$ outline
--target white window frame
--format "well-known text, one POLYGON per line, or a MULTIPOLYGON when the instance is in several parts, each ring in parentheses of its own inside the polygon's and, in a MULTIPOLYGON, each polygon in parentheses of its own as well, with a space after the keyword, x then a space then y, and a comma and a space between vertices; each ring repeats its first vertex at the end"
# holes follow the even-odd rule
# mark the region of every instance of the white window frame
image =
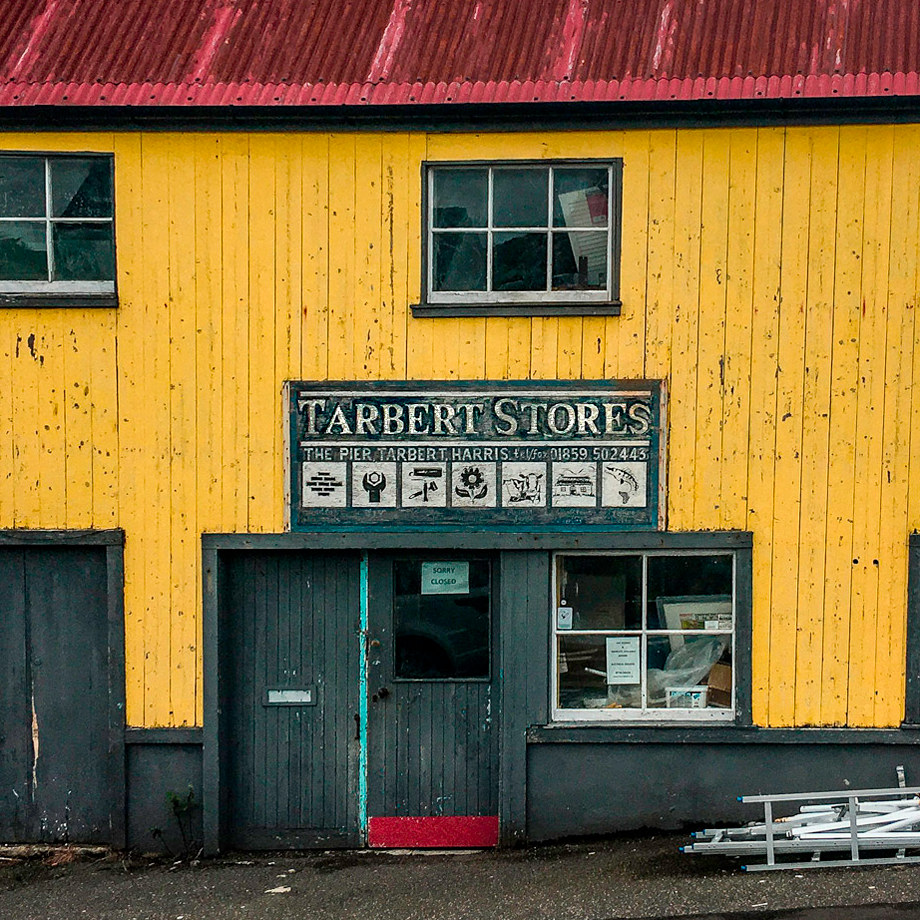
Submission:
POLYGON ((2 151, 0 158, 25 158, 40 159, 44 160, 45 202, 45 218, 9 217, 0 217, 0 223, 44 223, 45 231, 48 271, 47 281, 35 280, 19 281, 0 278, 0 295, 26 295, 47 294, 70 295, 110 295, 115 293, 115 276, 110 280, 53 281, 54 259, 52 227, 56 224, 105 224, 111 227, 114 247, 114 177, 113 182, 113 213, 111 217, 99 218, 80 217, 76 218, 52 218, 51 181, 51 161, 70 159, 107 159, 111 165, 112 155, 88 152, 74 153, 49 153, 29 151, 2 151))
POLYGON ((550 656, 551 666, 550 689, 550 709, 552 722, 630 722, 731 723, 736 721, 738 706, 738 670, 735 665, 738 616, 738 552, 730 549, 676 549, 604 551, 559 551, 552 554, 550 656), (629 709, 567 709, 559 707, 558 637, 577 635, 616 636, 640 636, 640 673, 642 701, 646 703, 647 659, 647 637, 665 637, 673 634, 697 636, 730 635, 733 662, 732 673, 732 696, 730 708, 692 709, 643 708, 629 709), (648 628, 647 563, 649 557, 671 557, 676 556, 730 556, 732 560, 732 630, 661 630, 648 628), (587 556, 621 556, 642 558, 642 629, 602 630, 559 630, 557 614, 559 560, 564 557, 582 557, 587 556))
POLYGON ((492 304, 561 304, 610 303, 617 300, 620 210, 620 161, 612 158, 600 160, 575 160, 464 162, 428 162, 426 170, 426 205, 424 217, 426 240, 426 248, 424 272, 427 303, 435 305, 492 304), (547 289, 542 291, 492 291, 492 234, 502 232, 541 232, 547 234, 547 289), (606 227, 565 228, 553 226, 554 169, 589 168, 606 168, 608 172, 608 211, 606 227), (607 232, 606 290, 552 291, 552 244, 554 232, 565 232, 570 229, 574 232, 607 232), (528 168, 546 169, 548 174, 547 224, 539 227, 493 227, 493 180, 495 171, 528 168), (437 170, 486 169, 488 173, 487 227, 433 228, 434 198, 434 175, 437 170), (486 233, 486 291, 437 291, 433 290, 434 236, 438 233, 486 233))

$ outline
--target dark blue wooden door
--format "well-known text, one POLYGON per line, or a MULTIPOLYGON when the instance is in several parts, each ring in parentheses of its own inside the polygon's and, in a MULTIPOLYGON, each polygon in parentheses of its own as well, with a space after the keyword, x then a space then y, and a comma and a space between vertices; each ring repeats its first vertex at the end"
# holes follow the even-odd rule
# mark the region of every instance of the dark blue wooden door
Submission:
POLYGON ((368 679, 368 842, 373 846, 485 846, 498 844, 498 735, 496 566, 490 557, 448 553, 437 556, 372 556, 369 564, 368 679))
POLYGON ((226 553, 222 563, 221 642, 222 784, 226 797, 224 839, 229 845, 248 848, 359 846, 358 766, 360 745, 357 715, 360 612, 358 557, 344 553, 274 552, 226 553))
POLYGON ((0 798, 0 842, 66 842, 107 843, 113 841, 113 809, 121 797, 112 788, 112 777, 118 773, 113 759, 124 754, 110 744, 109 709, 108 593, 106 554, 104 547, 0 548, 0 798))

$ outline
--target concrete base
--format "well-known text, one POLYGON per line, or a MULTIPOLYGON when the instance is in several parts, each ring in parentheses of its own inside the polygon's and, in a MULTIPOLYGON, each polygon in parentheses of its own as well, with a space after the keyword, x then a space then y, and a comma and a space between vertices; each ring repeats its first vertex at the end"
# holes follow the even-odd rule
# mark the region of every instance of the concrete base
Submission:
MULTIPOLYGON (((665 728, 637 727, 555 726, 529 729, 526 747, 526 842, 533 843, 646 829, 683 830, 754 820, 759 814, 757 806, 740 804, 736 797, 747 794, 896 787, 896 766, 904 765, 908 785, 920 785, 920 731, 913 727, 901 730, 845 729, 665 728)), ((180 853, 186 848, 197 850, 202 842, 202 751, 200 729, 134 729, 127 731, 127 845, 142 851, 180 853), (173 809, 173 797, 182 803, 192 789, 192 807, 179 815, 173 809), (187 844, 180 829, 180 816, 185 825, 187 844)))
POLYGON ((190 730, 184 738, 180 730, 129 730, 130 742, 127 746, 127 846, 140 851, 180 855, 186 851, 196 852, 202 846, 202 775, 200 731, 190 730), (168 732, 173 734, 158 736, 155 732, 168 732))
POLYGON ((897 785, 896 766, 904 764, 908 784, 920 784, 920 749, 912 732, 900 743, 875 744, 853 739, 853 743, 807 743, 808 732, 783 732, 784 736, 799 734, 799 742, 784 738, 782 743, 693 743, 688 741, 647 743, 538 743, 527 746, 527 840, 533 842, 644 829, 678 830, 745 822, 762 815, 762 806, 739 804, 739 795, 890 787, 897 785))

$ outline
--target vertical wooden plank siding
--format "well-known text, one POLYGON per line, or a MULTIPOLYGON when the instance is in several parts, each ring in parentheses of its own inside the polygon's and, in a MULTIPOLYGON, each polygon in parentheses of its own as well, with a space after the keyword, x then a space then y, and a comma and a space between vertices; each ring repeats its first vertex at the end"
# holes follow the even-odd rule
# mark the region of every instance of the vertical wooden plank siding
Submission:
POLYGON ((807 252, 808 264, 805 307, 805 353, 803 387, 802 442, 802 496, 799 533, 799 576, 797 606, 796 646, 795 723, 816 724, 820 718, 823 654, 823 609, 827 506, 830 393, 830 359, 832 338, 834 265, 821 257, 823 252, 833 249, 837 216, 837 160, 839 133, 838 128, 828 128, 812 133, 811 212, 807 252))
POLYGON ((286 379, 483 379, 661 377, 669 382, 667 526, 673 530, 748 529, 753 532, 752 708, 757 725, 898 725, 904 706, 907 534, 919 526, 920 397, 914 395, 920 364, 915 322, 920 238, 920 127, 905 125, 501 134, 347 133, 0 135, 0 150, 86 150, 115 153, 118 309, 0 309, 0 527, 124 527, 128 723, 147 726, 201 724, 201 532, 271 532, 284 527, 281 387, 286 379), (415 319, 408 307, 421 296, 422 163, 437 160, 611 157, 623 158, 621 317, 415 319))
MULTIPOLYGON (((149 542, 144 525, 145 488, 144 473, 147 456, 147 416, 144 390, 146 371, 143 347, 146 327, 144 317, 142 208, 144 204, 141 135, 124 135, 117 138, 114 147, 116 161, 115 180, 119 305, 116 311, 116 334, 108 346, 118 354, 117 381, 118 458, 119 484, 117 525, 131 530, 132 537, 125 544, 125 629, 126 713, 128 724, 146 724, 144 665, 146 651, 144 624, 146 620, 143 601, 147 567, 145 549, 149 542)), ((196 666, 196 677, 200 679, 200 669, 196 666)))
POLYGON ((803 414, 804 343, 810 209, 811 137, 807 130, 790 129, 787 133, 783 201, 777 376, 777 408, 775 454, 775 489, 772 567, 769 708, 770 724, 791 725, 794 720, 794 701, 796 672, 798 545, 802 495, 801 484, 801 453, 803 414))
POLYGON ((722 417, 722 449, 720 520, 723 528, 743 530, 747 527, 751 405, 750 400, 750 384, 752 363, 755 232, 758 139, 756 129, 734 132, 730 138, 726 269, 724 277, 726 303, 724 353, 720 358, 723 392, 722 417))
POLYGON ((173 551, 170 529, 173 427, 170 412, 172 373, 180 369, 172 360, 172 344, 169 340, 171 274, 177 270, 170 262, 169 162, 173 144, 179 139, 171 135, 151 133, 142 136, 142 178, 144 194, 142 217, 142 267, 144 322, 144 400, 141 423, 150 427, 143 452, 144 488, 142 499, 143 526, 146 538, 144 565, 146 574, 144 595, 140 602, 144 610, 144 718, 146 724, 172 724, 174 716, 171 706, 172 676, 170 672, 172 615, 170 581, 173 551))
POLYGON ((668 528, 680 530, 693 529, 694 473, 693 469, 696 438, 697 351, 699 320, 700 227, 701 222, 703 137, 701 132, 678 133, 676 157, 675 223, 673 263, 674 278, 673 301, 671 308, 672 334, 672 351, 667 376, 668 382, 668 528))
POLYGON ((733 500, 720 492, 723 451, 725 372, 725 343, 729 198, 730 132, 706 131, 703 144, 703 174, 700 229, 699 306, 700 321, 696 343, 697 382, 695 395, 691 392, 688 396, 695 406, 696 428, 691 465, 694 481, 692 515, 694 526, 703 529, 720 529, 723 502, 733 500))
POLYGON ((777 406, 777 363, 780 272, 782 263, 783 183, 785 155, 785 133, 780 129, 759 129, 757 145, 757 171, 754 206, 755 223, 750 378, 747 529, 758 534, 752 553, 752 579, 757 588, 759 602, 752 607, 752 717, 755 724, 769 724, 769 688, 772 671, 770 649, 772 617, 772 555, 775 496, 775 437, 777 406))
POLYGON ((344 233, 351 233, 355 264, 354 329, 356 354, 355 358, 354 379, 378 379, 387 377, 382 373, 384 332, 381 324, 384 308, 384 293, 381 288, 380 263, 381 259, 380 236, 381 220, 385 220, 382 192, 382 144, 379 136, 361 134, 355 140, 355 209, 353 225, 345 228, 344 233))
MULTIPOLYGON (((88 479, 87 467, 88 451, 65 436, 64 412, 70 393, 62 393, 64 376, 62 335, 63 315, 52 310, 46 329, 35 340, 39 373, 38 380, 37 418, 39 433, 39 465, 41 476, 38 483, 39 497, 39 527, 59 528, 66 519, 67 492, 66 488, 69 447, 74 449, 71 488, 75 501, 86 503, 88 479)), ((86 429, 85 416, 80 419, 79 402, 75 402, 71 413, 75 430, 86 429)))
POLYGON ((253 256, 249 261, 249 310, 248 345, 245 349, 248 361, 248 420, 245 429, 248 433, 246 472, 243 481, 246 490, 248 526, 251 532, 269 532, 276 528, 274 475, 277 419, 281 404, 274 382, 276 374, 276 333, 275 275, 276 265, 275 230, 278 197, 286 196, 287 188, 276 188, 277 136, 272 134, 253 135, 250 142, 249 221, 250 244, 253 256))
POLYGON ((264 254, 252 252, 249 208, 250 164, 249 138, 245 135, 226 135, 221 137, 221 185, 222 297, 220 306, 222 354, 222 423, 220 432, 222 525, 225 530, 244 531, 248 528, 248 482, 249 334, 249 312, 251 300, 249 288, 249 261, 264 254))
MULTIPOLYGON (((657 131, 650 134, 649 171, 649 209, 647 225, 648 241, 647 295, 646 304, 646 344, 644 376, 651 378, 667 377, 669 371, 671 354, 671 318, 674 301, 674 272, 673 268, 675 237, 676 131, 657 131)), ((599 328, 600 345, 603 349, 606 329, 604 325, 599 328)), ((602 372, 589 376, 602 377, 602 372)))
POLYGON ((907 557, 901 550, 908 527, 909 509, 901 496, 918 492, 910 484, 911 421, 911 394, 918 380, 912 360, 917 331, 915 299, 918 264, 917 240, 920 236, 920 162, 910 154, 920 139, 916 127, 896 127, 895 136, 889 286, 889 306, 887 318, 885 373, 885 399, 882 442, 883 450, 881 533, 878 609, 883 615, 878 620, 877 657, 878 692, 875 698, 875 719, 884 723, 895 722, 902 716, 898 702, 906 653, 906 622, 899 614, 900 599, 907 590, 907 557), (899 195, 898 189, 910 192, 899 195))
MULTIPOLYGON (((200 134, 194 137, 194 160, 195 344, 195 364, 198 391, 207 391, 212 395, 206 401, 195 396, 196 430, 195 453, 195 514, 200 532, 218 531, 222 520, 221 505, 222 461, 220 450, 205 448, 199 451, 198 445, 220 445, 222 426, 222 357, 221 315, 210 306, 221 301, 222 277, 222 257, 221 236, 211 229, 222 224, 221 167, 221 138, 217 135, 200 134)), ((196 678, 194 706, 183 707, 183 718, 200 725, 203 718, 203 690, 197 665, 202 633, 201 605, 198 599, 203 596, 202 568, 195 560, 195 596, 185 601, 195 613, 195 636, 192 650, 196 678)))
POLYGON ((169 200, 169 304, 170 378, 169 401, 170 434, 169 455, 170 477, 170 622, 170 715, 173 722, 193 725, 196 708, 196 656, 200 599, 198 572, 201 566, 196 556, 201 529, 197 514, 197 396, 198 388, 196 350, 197 240, 195 214, 196 162, 196 140, 194 135, 177 136, 170 149, 168 182, 169 200), (178 715, 187 705, 193 711, 178 715))
POLYGON ((851 617, 849 665, 848 723, 856 725, 871 725, 874 719, 876 690, 877 625, 880 617, 889 617, 890 611, 877 610, 880 560, 882 453, 882 427, 886 382, 885 363, 888 301, 888 281, 891 228, 894 129, 882 127, 868 133, 865 216, 866 226, 862 265, 862 299, 859 329, 858 384, 856 399, 856 427, 854 485, 857 491, 854 507, 853 576, 851 587, 851 617))
POLYGON ((861 263, 863 247, 867 128, 845 127, 841 129, 838 173, 836 255, 834 290, 833 337, 831 356, 829 429, 835 440, 828 456, 824 630, 822 657, 821 723, 845 724, 847 719, 849 677, 850 587, 852 575, 853 511, 856 498, 853 480, 856 424, 855 400, 858 389, 859 318, 862 311, 861 263))

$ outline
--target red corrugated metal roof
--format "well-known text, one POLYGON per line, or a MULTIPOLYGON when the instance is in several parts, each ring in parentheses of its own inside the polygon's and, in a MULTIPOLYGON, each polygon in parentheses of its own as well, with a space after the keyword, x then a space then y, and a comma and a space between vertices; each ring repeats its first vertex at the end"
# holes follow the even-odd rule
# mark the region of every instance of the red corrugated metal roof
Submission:
POLYGON ((683 100, 920 95, 920 2, 916 0, 0 0, 0 105, 219 106, 387 105, 423 103, 683 100))

